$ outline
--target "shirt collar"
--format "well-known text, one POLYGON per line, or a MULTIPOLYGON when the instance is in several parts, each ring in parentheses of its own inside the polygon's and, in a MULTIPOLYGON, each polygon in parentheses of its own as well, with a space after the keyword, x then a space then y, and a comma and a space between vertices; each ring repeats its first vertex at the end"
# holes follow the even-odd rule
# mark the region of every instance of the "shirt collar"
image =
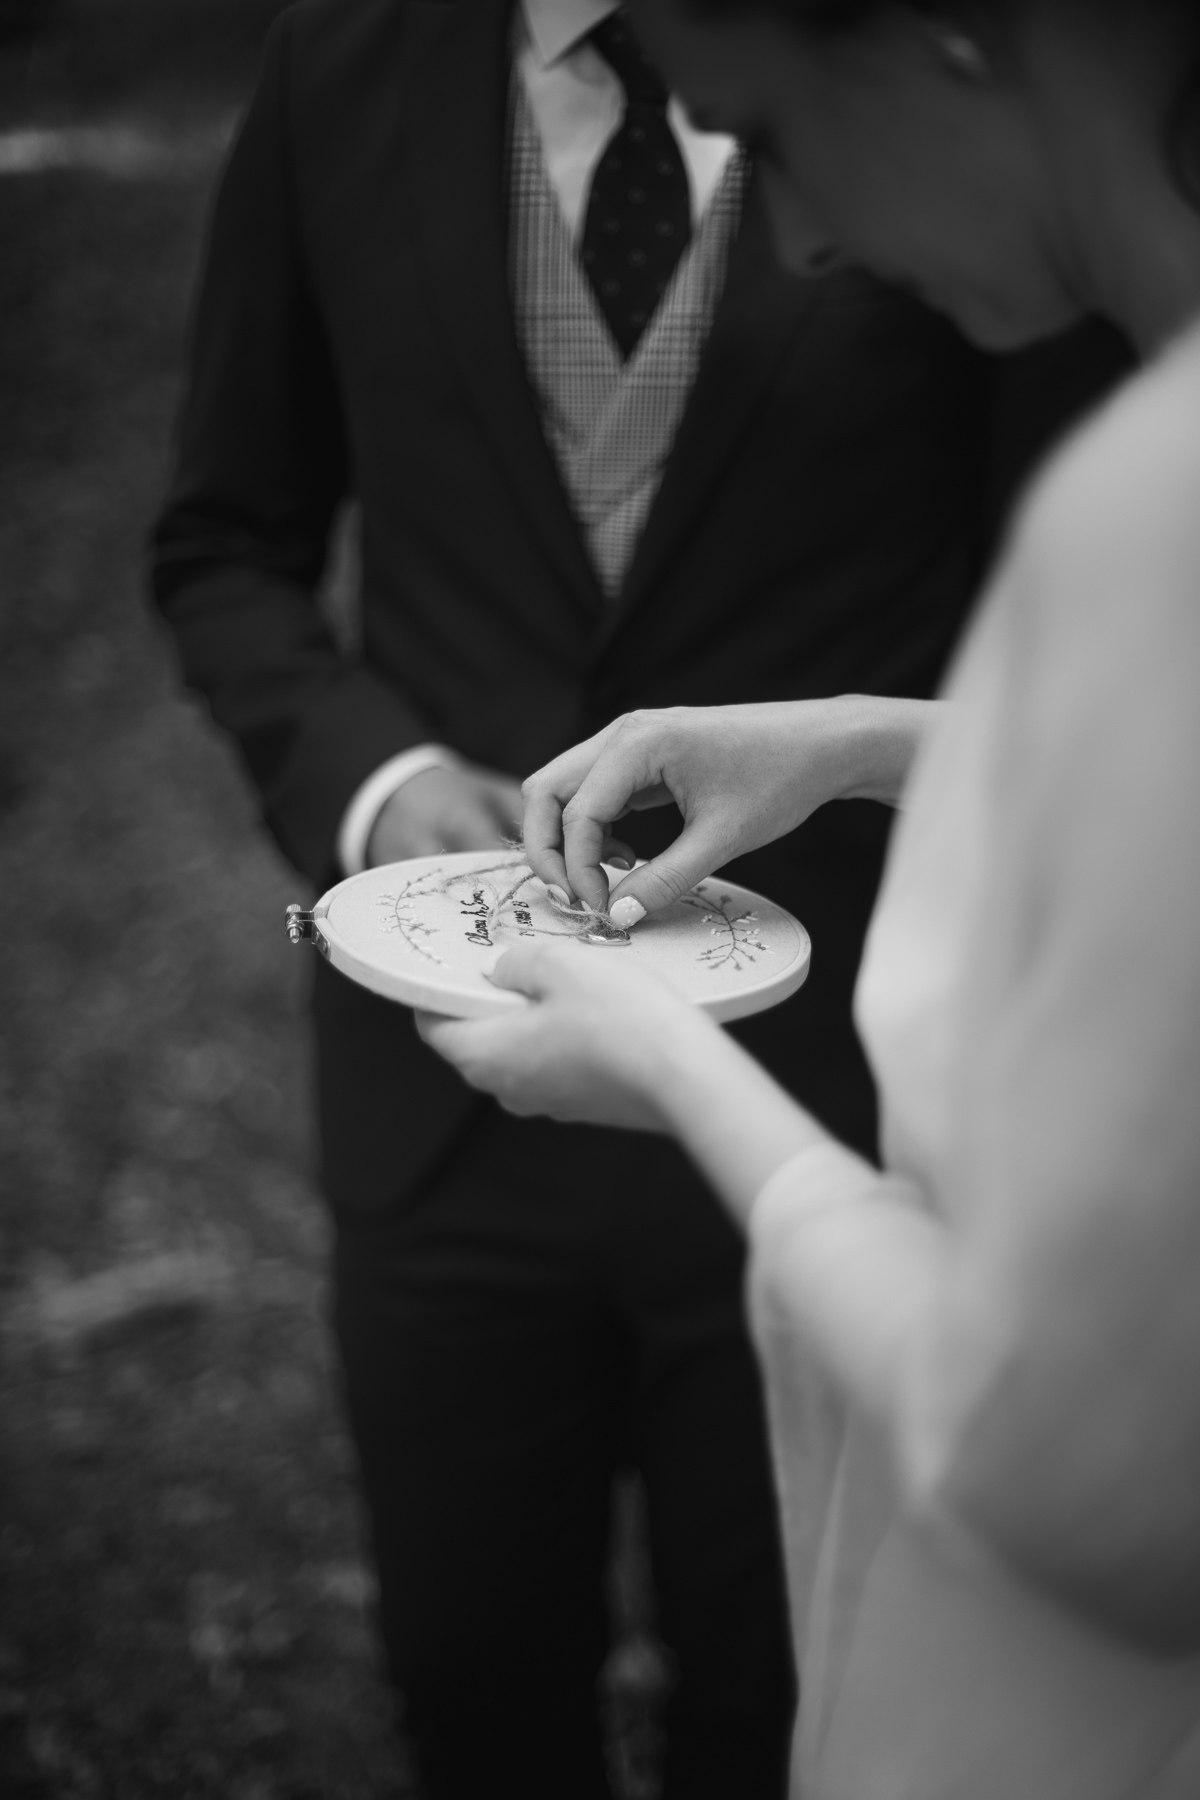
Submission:
POLYGON ((618 9, 619 0, 523 0, 523 9, 531 43, 543 65, 548 67, 568 54, 605 18, 618 9))

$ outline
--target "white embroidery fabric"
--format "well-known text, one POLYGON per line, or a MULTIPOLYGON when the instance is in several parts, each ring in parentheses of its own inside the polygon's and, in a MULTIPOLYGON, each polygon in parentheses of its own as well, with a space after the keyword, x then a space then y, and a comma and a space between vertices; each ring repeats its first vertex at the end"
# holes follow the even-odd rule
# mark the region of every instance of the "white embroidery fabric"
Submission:
POLYGON ((518 337, 545 431, 605 594, 612 600, 620 593, 655 498, 717 308, 741 214, 748 164, 743 152, 735 152, 657 310, 628 363, 623 361, 582 269, 545 166, 542 148, 522 86, 512 83, 509 185, 510 211, 510 278, 518 337))

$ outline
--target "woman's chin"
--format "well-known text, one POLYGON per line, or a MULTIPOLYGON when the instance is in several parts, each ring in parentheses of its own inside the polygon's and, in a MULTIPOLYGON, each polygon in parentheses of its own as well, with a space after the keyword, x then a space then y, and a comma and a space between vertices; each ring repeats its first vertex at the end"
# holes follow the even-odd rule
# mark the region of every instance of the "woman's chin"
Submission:
POLYGON ((983 351, 999 354, 1015 352, 1059 334, 1080 319, 1079 310, 1058 300, 1037 302, 946 280, 902 273, 876 265, 878 277, 950 320, 970 343, 983 351))
POLYGON ((999 300, 989 295, 935 292, 931 288, 924 291, 923 297, 929 305, 950 317, 967 340, 981 350, 995 354, 1013 353, 1058 335, 1078 323, 1082 315, 1077 308, 1060 302, 1039 305, 999 300))

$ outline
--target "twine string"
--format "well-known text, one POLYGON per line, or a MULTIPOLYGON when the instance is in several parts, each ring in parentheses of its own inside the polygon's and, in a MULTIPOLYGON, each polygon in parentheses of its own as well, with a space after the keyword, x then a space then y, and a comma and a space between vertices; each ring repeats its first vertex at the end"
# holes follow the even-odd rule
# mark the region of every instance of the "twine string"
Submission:
MULTIPOLYGON (((564 916, 574 923, 607 932, 617 931, 608 913, 590 908, 579 900, 573 906, 560 900, 549 889, 544 889, 545 897, 554 911, 560 916, 564 916)), ((489 931, 499 922, 503 913, 511 906, 515 906, 516 898, 534 877, 530 870, 495 903, 487 917, 489 931)), ((562 932, 546 934, 573 937, 576 933, 562 932)))
MULTIPOLYGON (((571 904, 561 900, 547 888, 543 888, 544 895, 554 912, 580 927, 625 938, 627 934, 614 924, 608 912, 587 907, 581 900, 571 904)), ((514 870, 523 866, 524 872, 493 905, 486 916, 485 924, 490 936, 506 911, 515 907, 518 895, 535 878, 530 866, 508 860, 470 871, 473 876, 493 874, 501 870, 514 870)), ((463 880, 462 873, 444 878, 439 891, 446 892, 463 880)), ((575 937, 580 934, 576 931, 555 932, 535 927, 541 935, 575 937)), ((512 843, 505 846, 515 853, 523 853, 524 844, 512 843)))

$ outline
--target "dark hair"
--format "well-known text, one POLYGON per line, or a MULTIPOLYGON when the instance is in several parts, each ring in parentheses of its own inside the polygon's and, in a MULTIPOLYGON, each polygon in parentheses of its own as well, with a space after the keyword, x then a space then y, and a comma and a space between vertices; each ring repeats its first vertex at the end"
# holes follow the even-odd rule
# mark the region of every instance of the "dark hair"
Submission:
MULTIPOLYGON (((686 0, 687 10, 698 18, 730 19, 751 9, 761 14, 772 15, 812 28, 834 30, 852 27, 882 8, 889 0, 686 0)), ((1200 213, 1200 67, 1184 82, 1166 131, 1166 150, 1174 179, 1191 205, 1200 213)), ((903 0, 913 11, 936 10, 937 0, 903 0)), ((1175 4, 1195 15, 1200 23, 1200 0, 1175 0, 1175 4)))

